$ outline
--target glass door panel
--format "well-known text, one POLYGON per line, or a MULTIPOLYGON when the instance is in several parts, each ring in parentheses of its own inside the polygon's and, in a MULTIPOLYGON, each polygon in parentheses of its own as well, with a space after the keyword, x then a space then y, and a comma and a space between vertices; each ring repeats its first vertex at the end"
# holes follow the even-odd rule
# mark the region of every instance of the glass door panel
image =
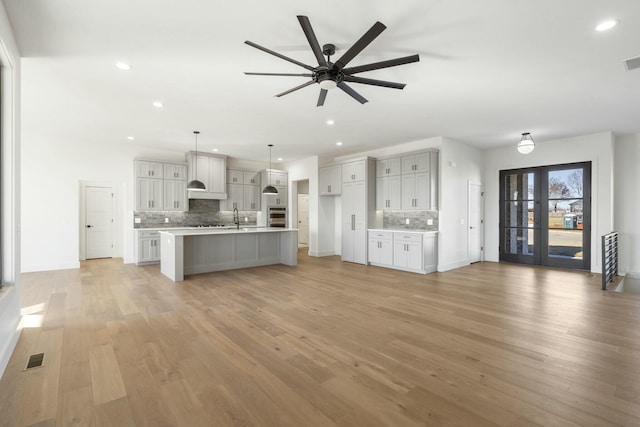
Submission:
POLYGON ((538 215, 535 198, 538 178, 534 172, 524 170, 515 172, 511 171, 501 172, 501 196, 500 223, 501 259, 513 262, 532 264, 536 263, 539 256, 537 252, 535 243, 538 239, 537 221, 538 215))
POLYGON ((590 234, 590 205, 585 210, 585 194, 590 194, 590 164, 575 164, 573 165, 561 165, 547 167, 543 178, 545 185, 546 193, 541 194, 541 199, 546 201, 547 212, 544 226, 546 230, 542 244, 542 256, 541 261, 543 265, 581 269, 589 269, 590 263, 590 234), (585 219, 588 226, 585 231, 585 219))
POLYGON ((512 262, 589 270, 590 266, 590 200, 591 166, 590 162, 563 165, 556 165, 506 171, 500 171, 500 260, 512 262))

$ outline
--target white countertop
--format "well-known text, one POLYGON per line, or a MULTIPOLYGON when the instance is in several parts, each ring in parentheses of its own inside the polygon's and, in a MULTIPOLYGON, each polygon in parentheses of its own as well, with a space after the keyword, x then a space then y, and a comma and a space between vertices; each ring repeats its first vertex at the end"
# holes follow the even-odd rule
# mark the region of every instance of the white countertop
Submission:
POLYGON ((229 229, 223 228, 197 228, 175 229, 167 230, 169 229, 159 230, 161 234, 170 234, 176 236, 208 235, 225 234, 270 233, 297 231, 297 229, 272 227, 273 228, 261 227, 242 227, 239 229, 233 228, 229 229))
POLYGON ((430 234, 436 234, 440 232, 438 231, 418 230, 393 229, 368 229, 368 231, 381 232, 398 232, 409 233, 430 234))

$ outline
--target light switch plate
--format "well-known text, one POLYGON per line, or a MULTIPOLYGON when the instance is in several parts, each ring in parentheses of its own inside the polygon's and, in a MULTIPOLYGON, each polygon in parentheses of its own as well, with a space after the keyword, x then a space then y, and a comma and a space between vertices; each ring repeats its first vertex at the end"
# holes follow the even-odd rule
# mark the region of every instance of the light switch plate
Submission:
POLYGON ((411 219, 407 218, 405 220, 406 225, 409 225, 410 224, 410 220, 411 219))
POLYGON ((139 224, 141 223, 141 218, 137 217, 134 218, 134 223, 139 224))
POLYGON ((165 217, 165 221, 163 222, 168 223, 169 222, 169 218, 165 217))
POLYGON ((433 219, 427 219, 427 225, 433 225, 433 219))

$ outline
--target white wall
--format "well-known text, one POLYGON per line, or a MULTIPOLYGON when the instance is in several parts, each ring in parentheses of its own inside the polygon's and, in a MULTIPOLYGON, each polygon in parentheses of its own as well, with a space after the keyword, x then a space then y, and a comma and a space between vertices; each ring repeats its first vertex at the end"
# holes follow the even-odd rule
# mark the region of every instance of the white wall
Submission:
POLYGON ((442 138, 439 159, 440 163, 439 196, 438 269, 438 271, 445 271, 464 266, 469 264, 468 255, 468 183, 483 184, 483 161, 481 151, 458 141, 447 138, 442 138))
POLYGON ((0 243, 2 247, 2 280, 5 286, 0 291, 0 378, 3 373, 14 349, 20 334, 21 308, 20 293, 21 289, 20 276, 20 119, 20 82, 21 68, 20 55, 5 11, 4 4, 0 1, 0 61, 2 82, 1 103, 2 110, 0 114, 2 118, 1 135, 1 159, 2 187, 1 191, 2 227, 0 243))
POLYGON ((592 225, 591 272, 601 272, 600 236, 613 230, 613 135, 608 132, 563 139, 541 142, 537 142, 534 151, 526 156, 521 154, 516 150, 517 140, 512 146, 485 151, 485 260, 490 261, 499 261, 499 171, 526 167, 592 161, 592 225))
POLYGON ((318 156, 314 156, 286 164, 284 169, 288 171, 289 191, 289 202, 288 204, 290 213, 297 208, 297 194, 293 194, 293 188, 292 181, 308 180, 309 196, 309 254, 315 256, 318 251, 320 235, 319 234, 319 204, 318 190, 319 186, 318 179, 318 156))
POLYGON ((23 132, 22 155, 22 272, 53 270, 79 267, 79 181, 111 182, 116 189, 117 213, 114 257, 124 257, 125 262, 133 262, 133 213, 134 209, 133 194, 133 158, 143 158, 172 161, 184 161, 184 153, 161 152, 139 147, 132 143, 116 142, 108 146, 93 144, 89 141, 53 140, 25 128, 23 132))
POLYGON ((620 241, 619 252, 619 270, 621 274, 629 272, 640 272, 640 168, 640 134, 633 135, 615 136, 615 184, 614 197, 615 215, 614 220, 615 230, 619 232, 620 241))

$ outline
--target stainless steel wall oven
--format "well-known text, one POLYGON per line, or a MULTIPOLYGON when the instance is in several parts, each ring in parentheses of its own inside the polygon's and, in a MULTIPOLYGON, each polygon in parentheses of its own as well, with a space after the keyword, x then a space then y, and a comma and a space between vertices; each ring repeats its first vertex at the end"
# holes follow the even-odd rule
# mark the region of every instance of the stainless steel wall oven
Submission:
POLYGON ((287 220, 286 215, 287 208, 283 207, 267 207, 267 226, 270 227, 286 228, 287 224, 287 220))

